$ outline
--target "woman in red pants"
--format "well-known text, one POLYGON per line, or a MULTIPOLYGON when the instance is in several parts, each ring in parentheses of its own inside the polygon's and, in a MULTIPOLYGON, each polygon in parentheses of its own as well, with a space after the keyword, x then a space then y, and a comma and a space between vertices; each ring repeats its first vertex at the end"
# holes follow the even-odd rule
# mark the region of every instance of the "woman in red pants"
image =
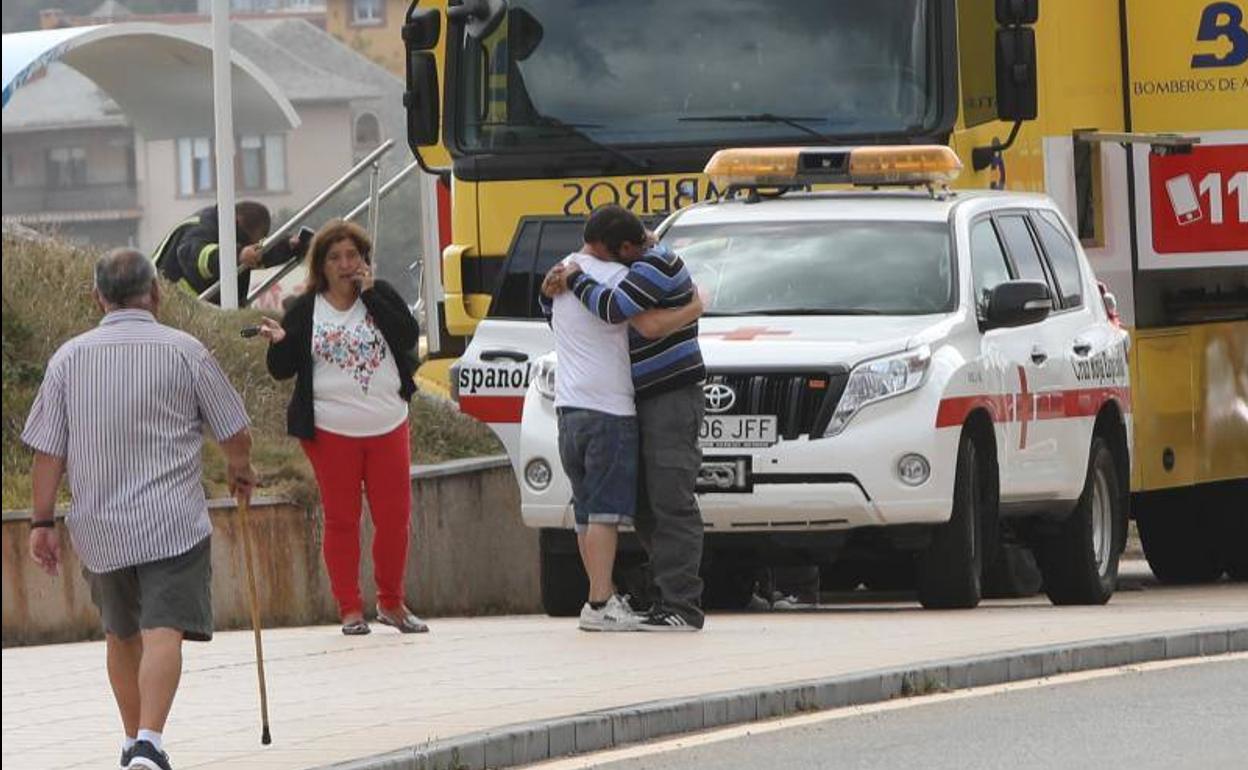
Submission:
POLYGON ((287 416, 288 433, 298 438, 315 471, 324 509, 324 557, 346 635, 368 634, 359 584, 361 491, 367 497, 375 531, 372 550, 378 598, 377 621, 409 634, 429 630, 405 605, 403 583, 408 549, 411 494, 409 472, 408 403, 415 390, 413 378, 419 327, 401 296, 386 282, 374 279, 371 268, 371 242, 362 227, 336 219, 320 229, 310 247, 308 289, 291 304, 281 323, 266 318, 260 333, 270 341, 266 365, 276 379, 296 378, 287 416))

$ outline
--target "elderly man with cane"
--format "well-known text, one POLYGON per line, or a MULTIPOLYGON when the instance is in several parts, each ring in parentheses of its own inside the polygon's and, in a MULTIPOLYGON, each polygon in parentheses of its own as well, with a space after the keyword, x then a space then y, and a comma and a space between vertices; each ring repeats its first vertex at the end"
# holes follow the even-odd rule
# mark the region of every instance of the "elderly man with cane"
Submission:
POLYGON ((206 425, 225 451, 230 490, 246 502, 255 483, 248 418, 241 399, 209 351, 197 339, 156 322, 160 291, 152 261, 133 249, 117 249, 102 256, 96 263, 93 297, 105 315, 97 327, 66 342, 51 358, 21 439, 34 450, 31 555, 49 574, 56 574, 61 561, 60 538, 53 519, 59 481, 67 473, 72 501, 66 520, 71 541, 81 560, 94 603, 99 607, 107 642, 107 671, 125 732, 121 765, 128 770, 170 770, 161 737, 181 676, 183 639, 206 641, 212 637, 210 523, 202 480, 202 429, 206 425))

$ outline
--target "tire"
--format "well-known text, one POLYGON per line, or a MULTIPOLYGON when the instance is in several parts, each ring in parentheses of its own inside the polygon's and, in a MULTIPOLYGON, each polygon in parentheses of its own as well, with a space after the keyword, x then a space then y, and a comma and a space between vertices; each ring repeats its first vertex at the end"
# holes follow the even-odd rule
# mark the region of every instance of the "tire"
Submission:
POLYGON ((1224 540, 1224 561, 1228 576, 1232 581, 1248 582, 1248 513, 1225 510, 1223 514, 1224 540))
POLYGON ((1216 492, 1212 492, 1209 499, 1200 507, 1217 513, 1219 527, 1218 540, 1221 546, 1221 559, 1230 580, 1242 582, 1248 581, 1248 479, 1224 482, 1216 486, 1216 492))
POLYGON ((964 432, 960 440, 956 465, 954 495, 951 516, 948 522, 938 527, 929 546, 919 557, 918 574, 919 599, 923 607, 929 609, 963 609, 976 607, 981 597, 981 576, 983 568, 983 524, 988 511, 989 487, 982 475, 985 464, 980 458, 980 452, 974 440, 964 432))
POLYGON ((1208 509, 1195 488, 1141 494, 1134 505, 1138 529, 1145 556, 1154 575, 1161 583, 1178 585, 1214 582, 1222 575, 1223 561, 1219 543, 1220 535, 1214 513, 1208 509))
POLYGON ((1041 591, 1042 577, 1035 557, 1030 549, 1020 545, 1008 543, 1000 543, 995 556, 985 570, 983 581, 983 593, 985 598, 1005 599, 1030 597, 1041 591))
POLYGON ((1107 603, 1116 587, 1120 556, 1125 546, 1127 526, 1123 484, 1112 452, 1107 442, 1099 436, 1093 436, 1084 488, 1075 507, 1067 518, 1041 536, 1038 548, 1038 559, 1046 594, 1054 605, 1097 605, 1107 603))
POLYGON ((540 558, 540 587, 543 610, 551 617, 577 617, 588 596, 588 579, 578 554, 552 553, 543 547, 540 558))

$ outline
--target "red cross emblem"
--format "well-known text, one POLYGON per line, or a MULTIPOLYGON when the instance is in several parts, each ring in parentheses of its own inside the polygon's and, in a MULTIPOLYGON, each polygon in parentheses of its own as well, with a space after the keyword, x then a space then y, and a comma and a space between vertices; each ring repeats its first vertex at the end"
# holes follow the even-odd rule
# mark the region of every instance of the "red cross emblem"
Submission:
POLYGON ((726 332, 705 332, 701 336, 719 336, 728 341, 752 340, 760 336, 773 336, 788 335, 793 332, 786 330, 770 330, 764 327, 744 327, 726 332))
POLYGON ((1024 367, 1018 366, 1020 381, 1020 393, 1015 395, 1015 415, 1021 423, 1019 448, 1023 450, 1026 446, 1028 423, 1037 418, 1034 393, 1029 391, 1024 367))

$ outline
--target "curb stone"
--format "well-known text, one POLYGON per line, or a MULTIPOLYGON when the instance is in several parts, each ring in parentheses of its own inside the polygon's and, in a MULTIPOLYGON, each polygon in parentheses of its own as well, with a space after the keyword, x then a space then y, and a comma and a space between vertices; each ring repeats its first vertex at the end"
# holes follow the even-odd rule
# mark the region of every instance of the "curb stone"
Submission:
POLYGON ((1248 652, 1248 625, 1201 628, 1188 631, 1137 635, 1022 649, 817 679, 648 702, 565 717, 512 725, 426 743, 383 754, 323 766, 330 770, 493 770, 654 740, 672 735, 830 709, 970 687, 993 685, 1068 673, 1157 661, 1248 652))

